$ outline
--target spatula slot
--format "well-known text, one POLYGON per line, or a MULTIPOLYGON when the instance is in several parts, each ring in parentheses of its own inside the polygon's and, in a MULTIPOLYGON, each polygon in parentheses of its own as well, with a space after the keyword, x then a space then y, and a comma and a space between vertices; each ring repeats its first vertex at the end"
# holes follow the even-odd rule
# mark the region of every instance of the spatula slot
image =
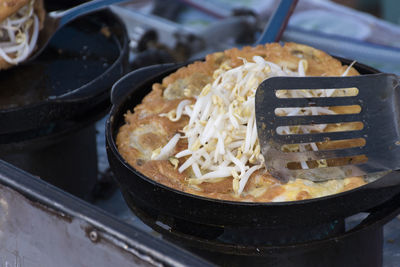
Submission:
POLYGON ((283 144, 309 143, 316 142, 321 142, 337 140, 342 140, 356 138, 365 138, 365 130, 360 130, 358 131, 347 131, 337 132, 325 133, 325 132, 305 134, 278 135, 273 136, 276 142, 283 144))
POLYGON ((364 125, 362 122, 358 121, 356 122, 335 123, 323 124, 314 124, 302 125, 284 126, 280 126, 276 128, 276 132, 280 135, 303 134, 313 133, 326 132, 324 133, 332 132, 355 131, 364 129, 364 125))
POLYGON ((308 107, 292 107, 276 108, 274 111, 275 115, 280 117, 301 116, 310 116, 331 115, 354 114, 359 114, 362 109, 360 105, 345 105, 343 106, 318 106, 308 107))
POLYGON ((362 147, 366 145, 366 140, 363 138, 353 138, 355 139, 339 140, 322 142, 318 142, 317 145, 318 146, 320 150, 325 150, 342 149, 356 147, 362 147))
POLYGON ((280 89, 275 91, 275 96, 278 98, 308 98, 323 97, 321 98, 330 97, 344 97, 357 96, 359 92, 358 88, 354 87, 350 88, 342 88, 320 89, 280 89))
POLYGON ((345 149, 357 147, 364 147, 366 144, 366 140, 363 138, 356 138, 354 139, 340 140, 320 142, 315 143, 289 144, 285 144, 280 147, 280 151, 287 153, 305 151, 327 151, 332 150, 345 149))
POLYGON ((356 155, 358 156, 353 156, 337 158, 323 159, 316 160, 312 160, 301 162, 288 162, 286 166, 289 170, 311 169, 320 168, 334 167, 343 166, 349 165, 360 164, 364 163, 368 161, 368 157, 365 155, 356 155))

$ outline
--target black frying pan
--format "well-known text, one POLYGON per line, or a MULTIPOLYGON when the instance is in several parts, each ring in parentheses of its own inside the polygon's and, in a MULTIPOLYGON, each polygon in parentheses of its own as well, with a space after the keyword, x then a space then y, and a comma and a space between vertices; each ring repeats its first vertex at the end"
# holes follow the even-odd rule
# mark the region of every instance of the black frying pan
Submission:
POLYGON ((18 133, 34 130, 38 133, 41 128, 49 128, 51 124, 73 120, 85 116, 97 106, 104 105, 103 102, 108 101, 110 89, 115 81, 125 73, 128 57, 128 38, 124 24, 116 15, 106 9, 81 18, 65 26, 54 36, 49 45, 40 56, 31 62, 0 72, 0 139, 10 139, 3 136, 9 135, 15 138, 18 133))
MULTIPOLYGON (((150 92, 152 84, 156 82, 161 82, 162 78, 178 69, 181 65, 169 65, 157 65, 141 69, 130 73, 121 79, 114 85, 112 93, 112 109, 106 124, 106 137, 108 158, 113 171, 122 191, 127 194, 135 201, 137 206, 154 210, 162 214, 197 223, 216 226, 237 227, 274 227, 296 225, 309 225, 318 224, 344 218, 362 211, 367 211, 387 201, 400 192, 400 173, 396 170, 373 182, 358 188, 338 194, 320 198, 298 201, 274 203, 249 203, 219 200, 197 196, 173 189, 158 183, 138 172, 125 161, 118 152, 115 142, 118 129, 124 122, 124 113, 140 103, 143 97, 150 92)), ((378 73, 378 71, 362 64, 357 63, 353 66, 362 74, 378 73)), ((345 64, 350 64, 351 60, 339 59, 345 64)))

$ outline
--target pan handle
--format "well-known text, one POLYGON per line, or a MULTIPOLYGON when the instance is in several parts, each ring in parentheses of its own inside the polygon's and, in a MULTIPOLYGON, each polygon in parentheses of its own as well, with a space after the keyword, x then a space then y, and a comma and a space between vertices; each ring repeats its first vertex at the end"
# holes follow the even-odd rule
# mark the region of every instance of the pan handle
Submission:
POLYGON ((356 232, 371 228, 372 227, 382 227, 387 223, 395 218, 400 212, 400 195, 398 194, 393 197, 392 199, 370 210, 370 214, 363 220, 354 228, 349 231, 351 232, 356 232))
POLYGON ((137 87, 139 85, 147 82, 155 77, 160 75, 165 72, 165 73, 171 71, 180 67, 185 64, 167 63, 169 64, 163 64, 150 66, 141 68, 133 71, 129 73, 117 81, 113 86, 111 90, 111 104, 116 105, 122 101, 128 94, 131 90, 133 86, 137 87))
POLYGON ((60 28, 71 21, 88 14, 108 7, 113 4, 117 4, 125 2, 128 2, 128 0, 92 0, 66 10, 60 11, 54 11, 49 13, 48 15, 58 22, 57 28, 60 28))

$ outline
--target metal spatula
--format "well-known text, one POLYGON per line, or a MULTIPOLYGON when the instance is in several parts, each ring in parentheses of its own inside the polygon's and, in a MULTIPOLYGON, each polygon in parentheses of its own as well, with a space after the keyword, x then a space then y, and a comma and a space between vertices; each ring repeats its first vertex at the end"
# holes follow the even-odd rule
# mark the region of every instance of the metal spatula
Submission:
POLYGON ((362 175, 389 170, 400 169, 400 89, 398 77, 392 74, 374 74, 348 77, 276 77, 270 78, 261 83, 256 93, 255 108, 259 141, 268 171, 275 177, 283 181, 293 178, 301 178, 316 181, 322 181, 331 179, 362 175), (295 116, 277 115, 277 108, 283 108, 283 112, 287 108, 333 107, 331 106, 360 106, 361 112, 353 114, 343 114, 295 116), (334 89, 340 88, 358 88, 358 94, 351 96, 296 98, 282 98, 278 97, 279 90, 334 89), (318 132, 290 134, 283 134, 278 128, 284 126, 325 125, 339 125, 336 123, 356 123, 362 126, 356 130, 333 132, 318 132), (322 144, 335 143, 342 145, 327 146, 326 150, 321 149, 322 144), (298 146, 292 144, 301 144, 302 149, 298 146))

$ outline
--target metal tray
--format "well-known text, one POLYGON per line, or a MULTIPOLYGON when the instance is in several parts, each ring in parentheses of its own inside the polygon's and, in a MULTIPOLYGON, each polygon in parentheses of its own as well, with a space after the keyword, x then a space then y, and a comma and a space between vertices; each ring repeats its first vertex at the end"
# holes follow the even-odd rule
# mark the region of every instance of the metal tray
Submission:
POLYGON ((184 250, 122 221, 97 207, 83 201, 47 183, 0 160, 0 266, 121 266, 210 266, 207 262, 184 250))

